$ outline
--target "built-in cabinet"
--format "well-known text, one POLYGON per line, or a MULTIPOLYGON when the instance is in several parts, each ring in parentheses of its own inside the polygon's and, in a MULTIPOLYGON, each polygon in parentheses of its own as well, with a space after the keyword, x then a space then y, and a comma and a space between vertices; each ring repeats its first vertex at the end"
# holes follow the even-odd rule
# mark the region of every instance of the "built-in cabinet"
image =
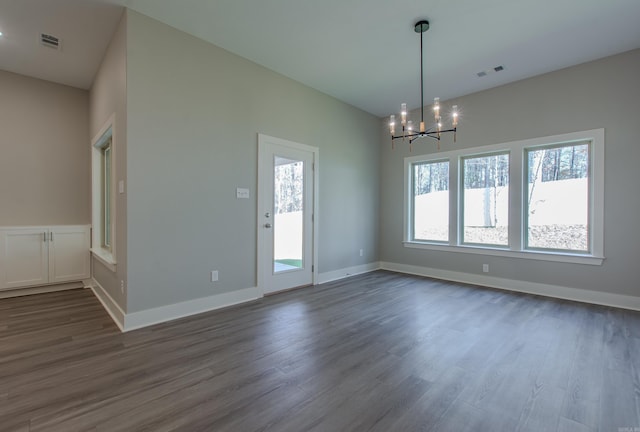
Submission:
POLYGON ((20 227, 0 227, 0 290, 12 289, 68 282, 81 281, 90 278, 90 225, 76 226, 20 227))

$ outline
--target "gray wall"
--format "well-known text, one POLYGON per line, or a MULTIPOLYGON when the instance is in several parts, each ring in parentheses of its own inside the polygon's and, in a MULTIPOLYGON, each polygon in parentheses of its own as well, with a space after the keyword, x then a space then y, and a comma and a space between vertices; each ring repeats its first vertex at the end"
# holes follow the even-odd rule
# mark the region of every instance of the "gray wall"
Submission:
POLYGON ((15 225, 41 225, 90 224, 90 152, 87 144, 88 130, 88 92, 86 91, 6 72, 0 70, 0 226, 15 225))
MULTIPOLYGON (((391 151, 386 118, 380 122, 382 167, 381 174, 381 260, 385 261, 467 273, 481 273, 482 263, 490 264, 491 276, 598 291, 640 296, 637 267, 640 254, 640 230, 638 224, 640 209, 640 169, 640 127, 638 103, 640 99, 640 49, 466 96, 446 103, 459 105, 463 111, 458 141, 455 145, 450 138, 443 139, 442 150, 466 148, 605 127, 605 220, 604 235, 606 259, 602 266, 570 264, 411 249, 403 248, 403 159, 410 155, 406 145, 391 151)), ((435 152, 434 141, 425 141, 415 144, 412 155, 435 152)))
POLYGON ((257 134, 262 133, 320 148, 319 272, 326 272, 377 260, 379 195, 379 122, 377 118, 205 42, 135 12, 129 11, 127 32, 128 136, 128 240, 129 272, 128 313, 230 291, 256 286, 257 212, 257 134), (248 187, 251 192, 251 200, 236 200, 235 187, 248 187), (214 285, 209 280, 210 270, 220 271, 220 281, 214 285), (364 248, 365 256, 359 258, 359 248, 364 248))
MULTIPOLYGON (((90 91, 90 136, 87 140, 86 147, 90 149, 90 142, 105 124, 113 113, 115 116, 115 133, 113 137, 113 148, 115 160, 115 181, 124 180, 126 192, 127 152, 127 120, 126 101, 127 97, 126 56, 126 13, 125 13, 111 41, 101 65, 97 73, 90 91)), ((114 273, 97 260, 93 259, 93 276, 126 313, 127 249, 127 194, 116 194, 115 208, 116 228, 115 234, 116 244, 116 272, 114 273), (125 291, 121 290, 120 281, 124 281, 125 291)))

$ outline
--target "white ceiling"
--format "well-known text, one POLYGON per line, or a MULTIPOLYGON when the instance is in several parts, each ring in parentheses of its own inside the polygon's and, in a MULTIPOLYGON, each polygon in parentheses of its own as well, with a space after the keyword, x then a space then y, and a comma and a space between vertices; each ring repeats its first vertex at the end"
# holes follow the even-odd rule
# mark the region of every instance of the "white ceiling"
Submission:
POLYGON ((419 107, 419 36, 413 30, 413 24, 420 18, 428 18, 432 27, 425 35, 425 103, 435 96, 447 99, 640 47, 640 0, 242 0, 1 0, 0 5, 0 30, 6 35, 0 39, 0 69, 11 71, 83 88, 90 86, 109 39, 117 24, 123 5, 219 46, 378 116, 384 116, 397 111, 404 100, 412 108, 419 107), (37 45, 37 36, 40 31, 49 32, 63 39, 64 47, 61 53, 37 45), (476 72, 504 64, 505 71, 478 78, 476 72))

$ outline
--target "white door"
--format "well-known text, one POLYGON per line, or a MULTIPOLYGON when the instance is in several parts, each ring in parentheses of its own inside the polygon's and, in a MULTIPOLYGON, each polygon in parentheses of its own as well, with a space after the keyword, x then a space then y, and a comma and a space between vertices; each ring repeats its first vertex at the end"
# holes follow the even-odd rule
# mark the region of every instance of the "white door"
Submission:
POLYGON ((90 278, 89 229, 87 226, 76 226, 74 227, 62 227, 52 228, 49 233, 49 282, 52 283, 72 281, 78 281, 90 278))
POLYGON ((0 288, 13 288, 40 285, 48 283, 48 239, 49 233, 47 229, 33 228, 35 229, 25 229, 7 230, 0 233, 0 245, 2 249, 0 253, 0 288))
POLYGON ((312 147, 259 134, 258 213, 258 285, 265 294, 313 284, 315 259, 317 255, 314 246, 314 218, 316 173, 315 168, 318 150, 312 147))

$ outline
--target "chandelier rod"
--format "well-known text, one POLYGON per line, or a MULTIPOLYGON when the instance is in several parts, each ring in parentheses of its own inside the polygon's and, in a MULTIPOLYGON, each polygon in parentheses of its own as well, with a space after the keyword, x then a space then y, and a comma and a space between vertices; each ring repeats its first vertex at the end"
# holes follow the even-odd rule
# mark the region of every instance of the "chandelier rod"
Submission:
POLYGON ((424 101, 423 78, 423 39, 424 31, 420 31, 420 64, 421 86, 421 123, 424 124, 424 101))

